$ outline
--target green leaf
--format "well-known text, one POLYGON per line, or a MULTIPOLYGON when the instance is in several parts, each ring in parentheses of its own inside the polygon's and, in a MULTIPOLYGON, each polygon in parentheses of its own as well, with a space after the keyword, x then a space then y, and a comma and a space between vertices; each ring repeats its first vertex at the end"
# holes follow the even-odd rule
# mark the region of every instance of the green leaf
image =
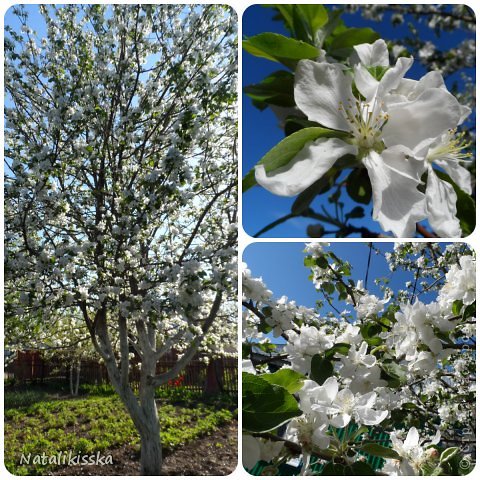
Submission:
POLYGON ((242 346, 242 358, 245 359, 249 359, 252 351, 252 345, 243 343, 242 346))
POLYGON ((321 386, 325 381, 325 380, 333 375, 333 366, 332 362, 323 357, 319 354, 316 354, 312 357, 311 366, 310 378, 316 382, 321 386))
POLYGON ((366 453, 372 455, 384 458, 395 459, 400 459, 400 457, 396 451, 390 448, 381 445, 376 443, 368 443, 360 446, 361 451, 366 453))
POLYGON ((315 259, 315 264, 319 267, 323 269, 329 268, 328 267, 329 263, 327 258, 323 255, 315 259))
POLYGON ((355 45, 366 43, 372 43, 381 37, 374 31, 370 28, 350 28, 339 35, 335 36, 330 46, 330 54, 337 57, 347 57, 351 52, 355 45))
POLYGON ((375 476, 375 472, 371 466, 368 463, 360 461, 358 461, 353 463, 353 464, 346 468, 345 473, 346 475, 351 474, 349 475, 360 476, 375 476))
POLYGON ((467 306, 463 312, 462 321, 464 321, 472 317, 475 317, 476 315, 476 302, 473 302, 473 303, 467 306))
POLYGON ((335 287, 333 283, 329 282, 325 282, 321 284, 321 287, 327 294, 332 295, 335 291, 335 287))
POLYGON ((369 432, 369 427, 362 425, 364 426, 360 426, 357 430, 353 430, 348 436, 348 440, 349 439, 356 441, 359 441, 364 434, 369 432))
POLYGON ((452 305, 452 313, 455 317, 456 316, 460 315, 461 310, 463 306, 463 301, 461 300, 455 300, 452 305))
POLYGON ((369 204, 371 200, 372 194, 372 189, 370 180, 366 169, 360 169, 356 168, 350 173, 346 180, 346 189, 349 196, 355 201, 359 203, 365 204, 369 204))
POLYGON ((304 258, 304 266, 309 268, 312 267, 316 266, 316 263, 314 258, 310 256, 308 256, 304 258))
POLYGON ((434 332, 437 337, 444 342, 449 345, 454 345, 450 337, 450 333, 446 332, 443 332, 437 329, 434 329, 434 332))
POLYGON ((405 370, 398 364, 394 361, 384 361, 381 365, 382 370, 396 382, 391 382, 396 384, 403 385, 407 382, 407 376, 405 370))
POLYGON ((336 464, 332 462, 333 463, 330 463, 326 464, 322 471, 322 476, 344 476, 345 474, 345 466, 341 464, 336 464))
POLYGON ((437 176, 442 180, 451 184, 453 187, 457 196, 456 208, 457 210, 457 217, 460 221, 460 226, 464 236, 471 234, 474 231, 476 222, 476 211, 475 202, 472 197, 465 192, 445 173, 437 170, 434 170, 437 176))
POLYGON ((286 117, 285 122, 284 130, 286 137, 304 128, 313 127, 320 127, 321 125, 316 122, 303 118, 296 116, 290 115, 286 117))
MULTIPOLYGON (((257 165, 263 164, 267 173, 286 165, 301 151, 307 142, 315 140, 322 137, 326 138, 344 136, 348 134, 320 127, 313 127, 303 129, 289 136, 281 141, 268 152, 264 155, 257 165)), ((256 184, 254 168, 247 173, 243 180, 242 189, 244 193, 256 184)))
POLYGON ((264 58, 281 63, 292 69, 295 68, 297 61, 303 59, 315 59, 319 53, 317 48, 307 43, 275 33, 265 32, 248 38, 243 41, 243 48, 252 55, 264 58))
POLYGON ((276 105, 286 107, 295 107, 294 92, 294 77, 292 73, 281 70, 273 73, 265 78, 258 84, 246 86, 244 89, 244 93, 257 102, 276 105))
POLYGON ((420 468, 422 477, 423 476, 435 476, 442 475, 443 471, 443 469, 434 463, 430 462, 426 462, 422 464, 420 468))
POLYGON ((360 331, 362 335, 363 338, 367 341, 376 336, 381 332, 382 332, 382 327, 378 324, 377 323, 372 321, 367 321, 369 322, 363 323, 360 327, 360 331))
POLYGON ((316 32, 327 23, 328 19, 328 13, 323 5, 303 4, 295 4, 296 9, 304 20, 308 23, 313 38, 316 32))
POLYGON ((372 67, 367 67, 368 72, 377 80, 380 81, 384 75, 389 69, 391 67, 385 66, 370 66, 372 67))
POLYGON ((323 44, 331 43, 330 39, 333 32, 339 33, 345 29, 344 23, 341 18, 342 10, 328 10, 328 22, 317 32, 315 42, 316 40, 316 45, 320 48, 325 48, 328 46, 323 44))
POLYGON ((392 323, 387 317, 382 317, 378 318, 377 316, 377 322, 389 330, 391 329, 392 323))
POLYGON ((266 374, 260 375, 260 379, 261 378, 272 384, 280 386, 286 389, 291 394, 295 393, 302 388, 303 382, 306 377, 297 372, 290 369, 284 368, 286 369, 281 369, 274 373, 270 374, 266 374))
POLYGON ((294 33, 293 26, 293 16, 292 18, 294 5, 290 4, 274 4, 265 6, 276 8, 284 20, 286 27, 291 31, 289 32, 294 33))
POLYGON ((295 4, 292 10, 293 29, 293 33, 294 32, 292 36, 297 39, 308 43, 313 45, 312 33, 311 35, 310 26, 307 21, 300 12, 295 4))
POLYGON ((338 353, 342 355, 348 355, 348 353, 350 349, 350 344, 346 343, 339 343, 335 344, 329 349, 325 351, 325 358, 330 359, 337 353, 338 353))
POLYGON ((269 431, 283 424, 292 418, 301 415, 302 411, 298 408, 298 404, 294 397, 284 388, 280 386, 271 384, 267 381, 255 375, 243 372, 242 377, 242 404, 243 428, 248 431, 255 432, 262 432, 269 431))
POLYGON ((453 458, 457 453, 460 449, 457 447, 449 447, 451 448, 447 448, 441 453, 439 461, 440 464, 447 462, 453 458))

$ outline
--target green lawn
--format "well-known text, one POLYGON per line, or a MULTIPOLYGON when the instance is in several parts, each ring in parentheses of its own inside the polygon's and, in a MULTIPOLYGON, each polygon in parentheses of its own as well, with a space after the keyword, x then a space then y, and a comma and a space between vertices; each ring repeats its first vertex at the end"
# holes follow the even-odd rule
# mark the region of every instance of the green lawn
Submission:
MULTIPOLYGON (((14 396, 6 394, 5 409, 5 465, 11 473, 18 475, 35 475, 43 474, 54 469, 56 465, 19 465, 21 454, 41 455, 44 451, 47 456, 70 450, 87 454, 99 451, 104 452, 112 447, 129 444, 138 448, 139 438, 131 420, 122 404, 116 395, 93 395, 81 398, 53 400, 40 396, 31 398, 29 402, 15 401, 14 396)), ((189 402, 183 405, 169 405, 164 398, 158 412, 162 428, 161 436, 164 447, 170 450, 195 438, 211 433, 221 425, 233 419, 236 414, 216 403, 189 402)))

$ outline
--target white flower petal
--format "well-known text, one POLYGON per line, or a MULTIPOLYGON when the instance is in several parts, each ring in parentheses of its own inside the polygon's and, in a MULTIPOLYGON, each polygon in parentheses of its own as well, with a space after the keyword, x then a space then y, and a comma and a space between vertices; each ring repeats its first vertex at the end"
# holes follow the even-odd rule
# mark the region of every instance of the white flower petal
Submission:
POLYGON ((328 128, 345 131, 350 131, 349 124, 339 109, 341 105, 348 105, 349 101, 354 102, 351 92, 351 77, 345 74, 341 67, 335 64, 330 64, 325 62, 319 63, 308 60, 303 60, 298 63, 295 74, 295 83, 294 92, 296 104, 307 116, 309 120, 315 121, 328 128))
POLYGON ((402 78, 399 83, 395 90, 391 92, 391 93, 386 100, 386 104, 390 106, 398 102, 402 101, 412 100, 411 96, 417 85, 418 81, 412 79, 406 78, 402 78))
POLYGON ((322 426, 314 430, 312 436, 312 440, 316 447, 317 446, 319 449, 324 450, 322 449, 327 449, 330 443, 330 441, 331 437, 325 433, 326 429, 329 425, 322 425, 322 426))
POLYGON ((461 105, 460 107, 461 111, 461 117, 460 117, 458 125, 462 124, 466 118, 468 118, 472 112, 471 108, 465 105, 461 105))
POLYGON ((242 371, 254 374, 256 374, 256 369, 255 369, 251 360, 248 359, 244 360, 246 359, 242 360, 242 371))
POLYGON ((443 158, 441 159, 435 159, 434 163, 443 169, 460 188, 464 191, 470 195, 472 192, 471 177, 471 173, 465 168, 460 165, 456 159, 443 158))
POLYGON ((375 355, 368 354, 363 357, 362 362, 365 366, 369 367, 369 368, 374 366, 376 363, 376 359, 375 355))
POLYGON ((414 178, 415 171, 420 163, 415 160, 406 160, 404 154, 399 150, 391 148, 384 151, 381 156, 375 152, 371 152, 362 160, 367 169, 372 184, 373 198, 373 219, 379 222, 384 231, 392 231, 396 237, 410 237, 414 234, 417 222, 426 218, 424 195, 416 189, 419 181, 414 178))
POLYGON ((437 88, 427 90, 414 100, 393 105, 388 108, 389 119, 383 129, 383 139, 386 146, 403 145, 420 154, 421 150, 426 150, 437 137, 447 130, 456 127, 461 116, 461 109, 457 99, 445 90, 437 88))
POLYGON ((367 342, 363 341, 360 346, 358 350, 358 352, 362 357, 366 355, 368 349, 368 345, 367 342))
POLYGON ((442 74, 437 70, 426 73, 416 84, 414 88, 411 93, 412 99, 418 97, 422 93, 427 90, 431 88, 438 88, 446 90, 446 88, 442 74))
POLYGON ((390 68, 383 76, 379 83, 378 92, 379 99, 383 99, 384 96, 392 90, 397 88, 403 78, 405 74, 409 69, 413 63, 413 58, 400 57, 397 61, 394 67, 390 68))
POLYGON ((358 407, 355 411, 356 417, 356 421, 363 425, 377 425, 383 421, 388 415, 388 411, 377 411, 372 409, 368 407, 358 407))
POLYGON ((326 399, 327 399, 331 402, 334 400, 337 395, 339 386, 337 381, 335 377, 330 377, 323 383, 322 387, 324 390, 326 395, 326 399))
POLYGON ((439 178, 434 172, 433 168, 429 167, 428 172, 428 176, 426 192, 426 200, 428 215, 428 219, 430 224, 436 233, 442 237, 461 237, 461 231, 459 219, 456 216, 456 205, 457 197, 452 186, 439 178))
POLYGON ((331 425, 337 428, 343 428, 347 426, 351 419, 351 414, 341 413, 332 418, 330 421, 331 425))
MULTIPOLYGON (((388 70, 383 76, 380 81, 376 80, 368 71, 367 69, 360 65, 354 66, 354 75, 355 85, 359 91, 365 98, 367 102, 374 102, 373 111, 377 112, 381 110, 383 100, 392 90, 396 89, 402 80, 404 75, 411 66, 413 62, 412 58, 402 58, 398 59, 396 65, 388 70)), ((407 100, 402 96, 398 101, 403 102, 407 100)), ((392 97, 389 97, 391 102, 392 97)))
POLYGON ((383 39, 378 39, 372 44, 362 44, 354 46, 354 51, 350 57, 350 64, 353 65, 359 63, 366 67, 375 66, 389 66, 389 58, 388 49, 386 43, 383 39))
POLYGON ((420 439, 418 431, 415 427, 411 427, 403 444, 403 449, 408 450, 415 447, 419 445, 419 441, 420 439))
POLYGON ((441 434, 440 430, 437 430, 435 435, 428 444, 431 445, 435 445, 439 443, 441 439, 441 434))
POLYGON ((257 463, 260 460, 261 448, 259 441, 253 436, 244 434, 242 437, 242 456, 243 466, 248 469, 252 469, 257 463))
POLYGON ((370 392, 365 394, 358 397, 356 403, 358 407, 365 407, 372 408, 375 402, 376 398, 376 393, 374 392, 370 392))
POLYGON ((257 183, 274 194, 282 196, 294 196, 300 193, 324 175, 335 162, 338 159, 348 154, 355 155, 357 151, 356 147, 336 138, 320 138, 313 142, 309 142, 287 165, 276 170, 266 173, 264 166, 260 164, 255 167, 255 176, 257 183))
POLYGON ((352 405, 355 401, 353 393, 348 389, 344 389, 339 392, 338 393, 333 403, 334 406, 338 406, 340 410, 341 409, 346 405, 352 405))
POLYGON ((362 65, 356 65, 354 68, 354 77, 355 85, 360 93, 364 96, 367 102, 371 100, 375 95, 377 91, 379 85, 379 81, 374 78, 362 65))

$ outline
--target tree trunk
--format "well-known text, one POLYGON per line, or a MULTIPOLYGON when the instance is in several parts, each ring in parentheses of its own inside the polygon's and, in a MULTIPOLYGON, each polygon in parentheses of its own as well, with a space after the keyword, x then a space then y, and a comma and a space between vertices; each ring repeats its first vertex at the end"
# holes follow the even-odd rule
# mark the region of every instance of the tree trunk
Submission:
POLYGON ((81 360, 78 360, 77 364, 76 365, 76 378, 74 394, 76 396, 78 396, 80 379, 81 365, 81 360))
POLYGON ((151 476, 157 476, 161 475, 162 463, 163 463, 162 448, 160 437, 160 428, 157 408, 154 396, 155 394, 154 387, 148 387, 140 390, 140 401, 143 419, 142 425, 139 429, 141 444, 141 470, 140 475, 151 476))
POLYGON ((74 394, 73 389, 73 362, 72 362, 69 367, 69 379, 70 393, 73 397, 74 394))
POLYGON ((69 367, 69 378, 70 392, 72 396, 78 396, 80 378, 81 360, 73 360, 69 367))

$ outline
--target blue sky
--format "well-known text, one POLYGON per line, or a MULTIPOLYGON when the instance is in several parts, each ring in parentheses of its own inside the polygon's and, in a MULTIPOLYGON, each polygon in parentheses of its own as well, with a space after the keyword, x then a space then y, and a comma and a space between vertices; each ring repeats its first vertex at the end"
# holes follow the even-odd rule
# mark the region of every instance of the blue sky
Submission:
MULTIPOLYGON (((259 161, 263 155, 284 138, 282 130, 277 126, 278 122, 271 110, 267 109, 262 112, 253 107, 250 99, 244 95, 242 101, 243 116, 242 129, 243 127, 242 144, 243 152, 242 177, 259 161)), ((253 235, 269 223, 289 213, 294 199, 276 196, 259 187, 255 186, 243 195, 243 227, 248 234, 253 235)), ((289 36, 281 22, 272 20, 273 14, 272 9, 255 5, 248 8, 243 15, 243 35, 247 37, 264 32, 276 32, 289 36)), ((393 28, 388 19, 378 22, 363 19, 359 13, 342 15, 346 25, 352 27, 370 27, 377 31, 381 37, 390 40, 401 39, 410 33, 406 23, 393 28)), ((244 86, 259 82, 269 74, 284 67, 280 64, 256 57, 242 51, 243 69, 243 77, 242 82, 244 86)), ((265 234, 261 237, 306 237, 306 227, 316 221, 297 217, 288 221, 265 234)), ((463 37, 454 32, 444 32, 438 38, 431 29, 414 21, 422 39, 432 41, 439 49, 444 50, 455 46, 463 37)), ((361 206, 365 207, 365 218, 352 221, 353 225, 366 227, 375 232, 381 232, 379 225, 371 220, 371 205, 361 206)), ((416 61, 408 73, 408 77, 418 79, 426 72, 424 67, 416 61)), ((331 191, 314 201, 313 205, 317 209, 323 203, 329 208, 326 200, 331 191)), ((358 203, 350 202, 345 194, 345 213, 358 203)), ((446 80, 448 88, 457 78, 450 78, 446 80)))
MULTIPOLYGON (((262 277, 268 288, 273 291, 275 299, 285 295, 298 304, 308 307, 315 307, 315 302, 321 298, 308 278, 310 270, 303 265, 305 243, 299 242, 258 242, 249 245, 245 250, 243 256, 243 261, 246 262, 254 277, 262 277)), ((368 242, 356 242, 339 242, 331 243, 326 249, 334 252, 338 257, 351 263, 352 267, 351 278, 355 281, 364 280, 367 268, 369 249, 368 242)), ((401 271, 391 272, 383 256, 372 253, 367 285, 369 292, 384 297, 374 282, 375 278, 386 277, 390 279, 389 286, 395 291, 405 288, 405 282, 411 280, 414 275, 401 271)), ((374 247, 379 249, 384 253, 393 250, 394 244, 390 242, 373 242, 374 247)), ((427 303, 435 299, 437 293, 423 294, 419 299, 427 303)), ((342 302, 334 305, 341 311, 346 307, 342 302)))

